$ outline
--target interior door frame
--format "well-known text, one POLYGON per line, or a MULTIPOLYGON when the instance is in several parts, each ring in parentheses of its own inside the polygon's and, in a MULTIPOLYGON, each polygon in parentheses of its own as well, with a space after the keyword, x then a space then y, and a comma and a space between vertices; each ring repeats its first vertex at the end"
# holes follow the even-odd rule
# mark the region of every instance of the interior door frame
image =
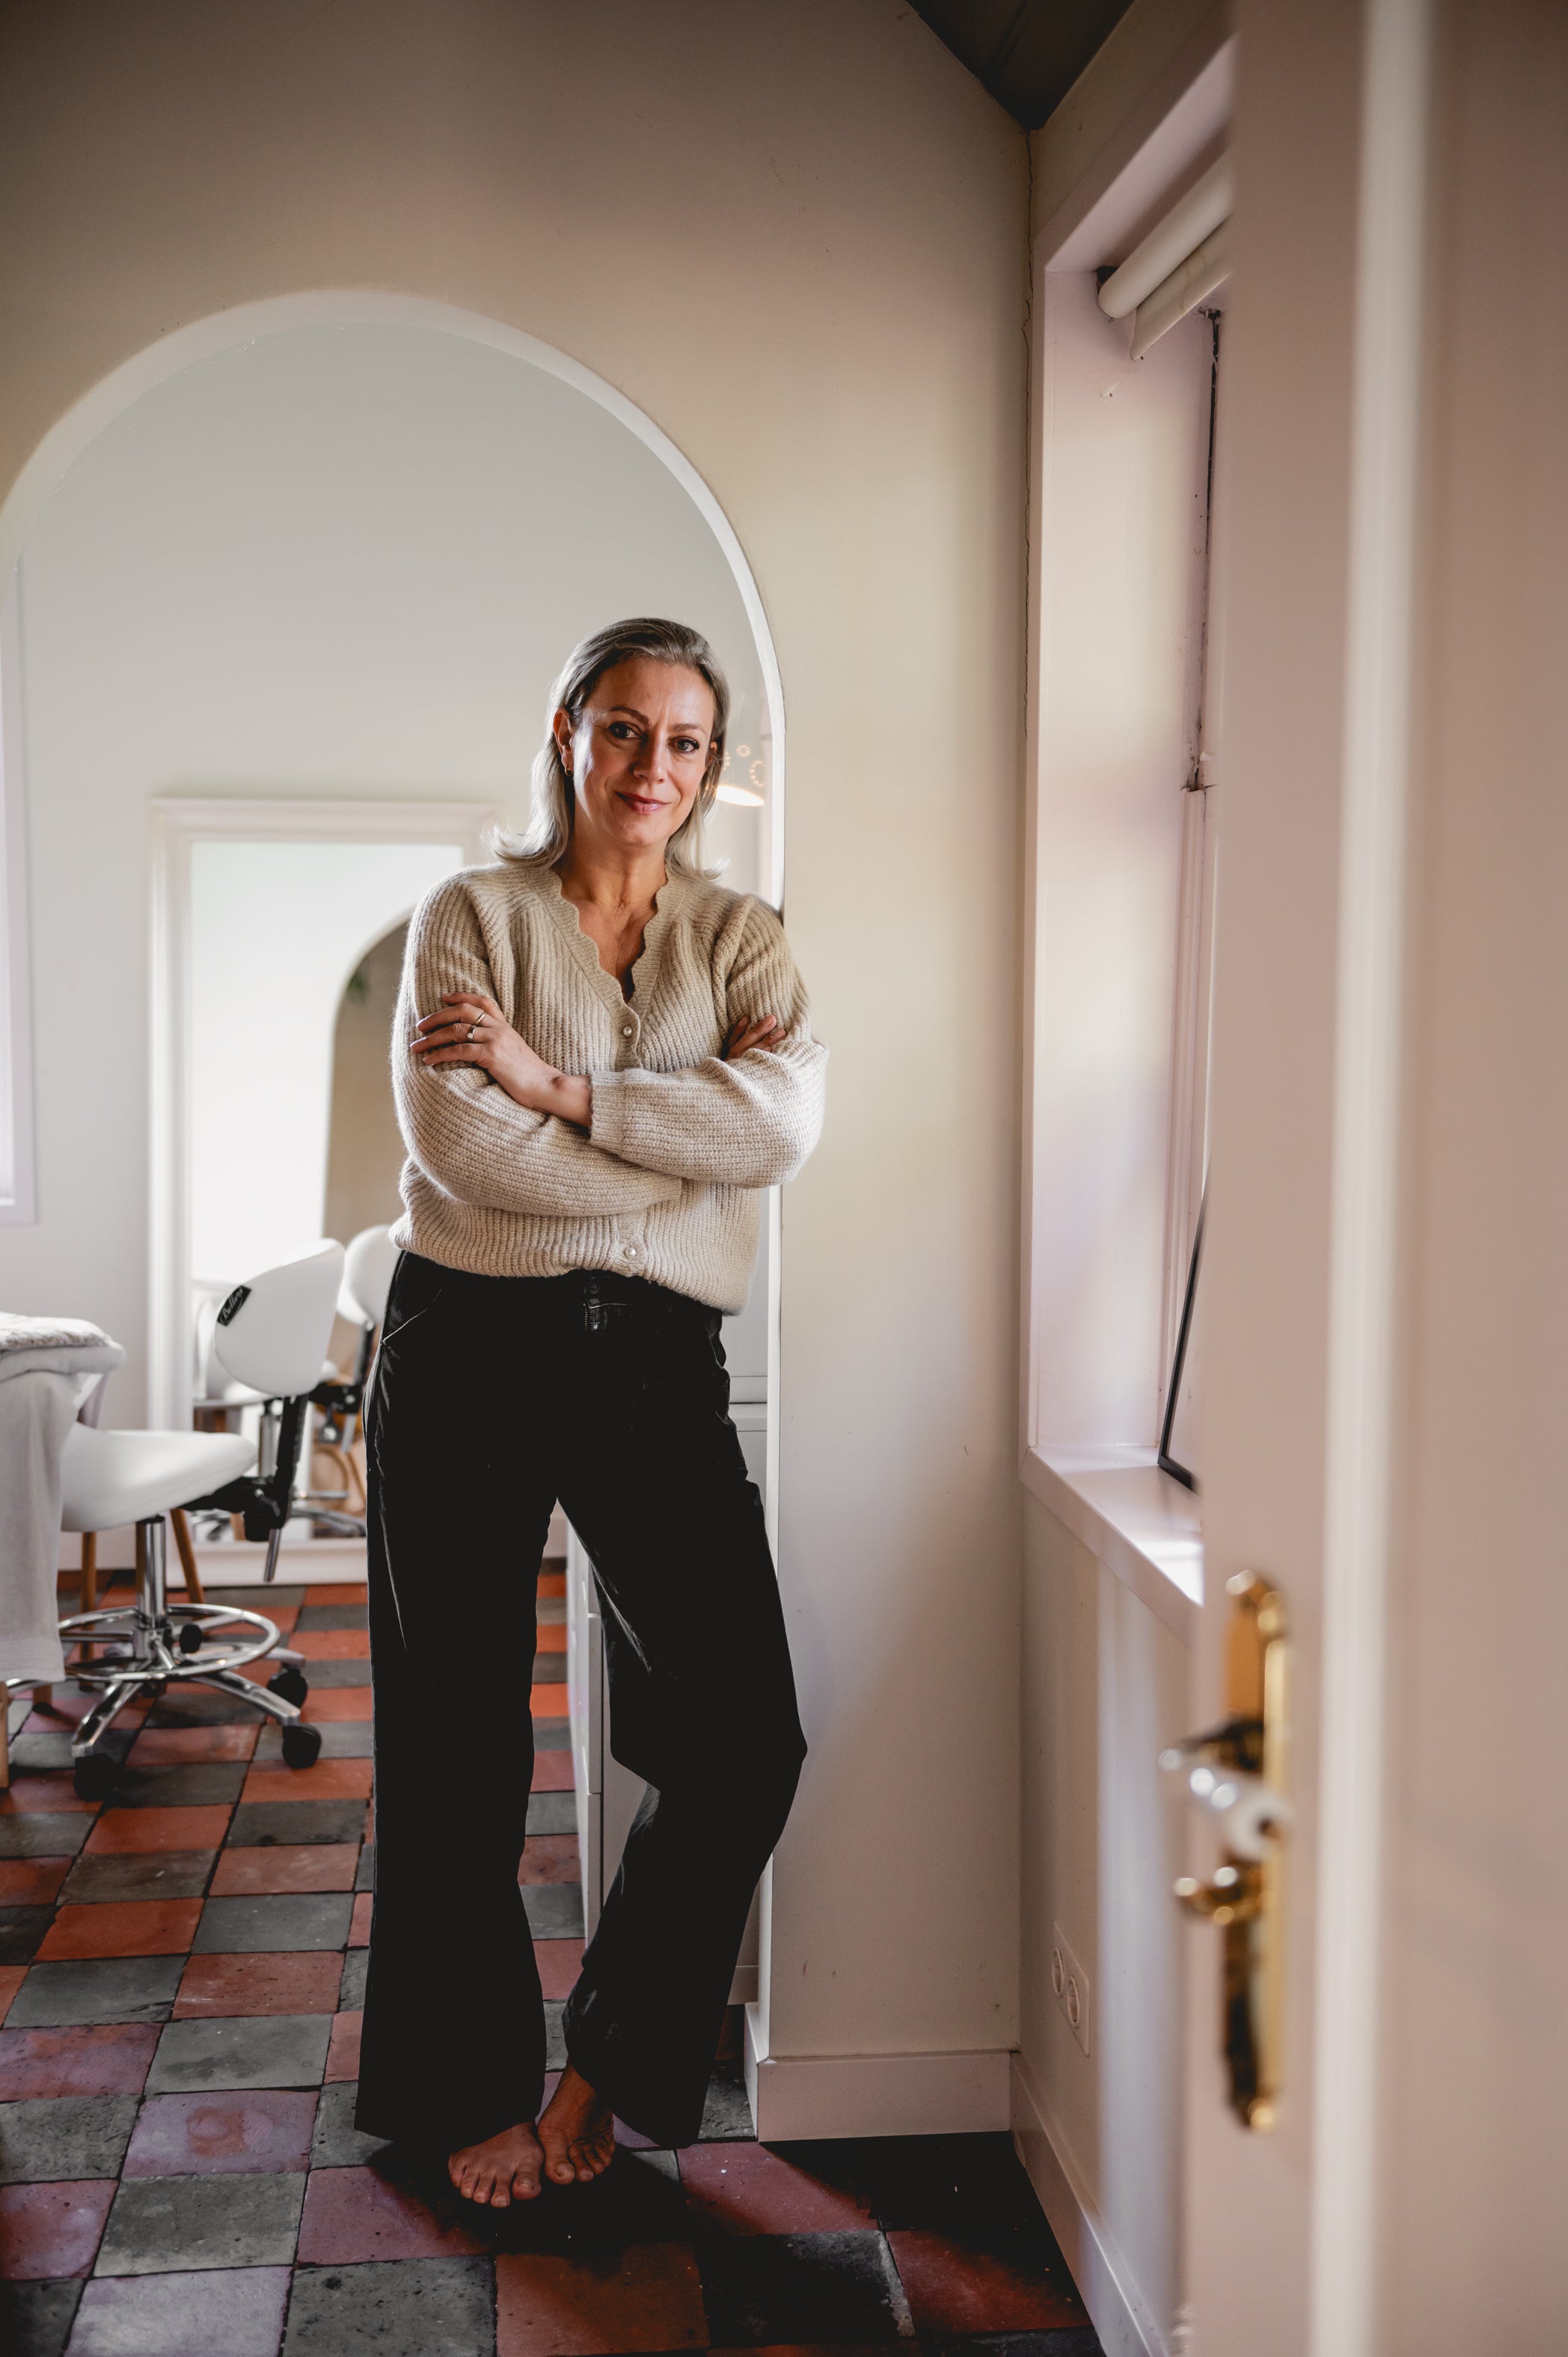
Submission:
POLYGON ((151 801, 150 1050, 148 1329, 148 1420, 152 1427, 188 1428, 192 1400, 188 1305, 191 1285, 190 931, 192 854, 198 844, 212 842, 382 844, 456 842, 467 865, 483 859, 485 830, 502 815, 494 803, 471 801, 169 796, 151 801))

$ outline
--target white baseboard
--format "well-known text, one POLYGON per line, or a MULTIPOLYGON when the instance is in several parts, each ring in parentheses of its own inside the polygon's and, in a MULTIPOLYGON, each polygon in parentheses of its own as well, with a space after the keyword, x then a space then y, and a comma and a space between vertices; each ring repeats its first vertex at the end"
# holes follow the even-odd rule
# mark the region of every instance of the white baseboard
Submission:
POLYGON ((1004 2051, 832 2057, 772 2057, 757 2052, 761 2035, 757 2007, 747 2005, 745 2072, 754 2120, 759 2140, 1005 2131, 1009 2124, 1008 2054, 1004 2051))
POLYGON ((1090 2317, 1107 2357, 1172 2357, 1172 2345, 1144 2298, 1124 2257, 1071 2160, 1066 2141, 1054 2127, 1047 2106, 1021 2055, 1011 2055, 1011 2124, 1016 2149, 1090 2317))

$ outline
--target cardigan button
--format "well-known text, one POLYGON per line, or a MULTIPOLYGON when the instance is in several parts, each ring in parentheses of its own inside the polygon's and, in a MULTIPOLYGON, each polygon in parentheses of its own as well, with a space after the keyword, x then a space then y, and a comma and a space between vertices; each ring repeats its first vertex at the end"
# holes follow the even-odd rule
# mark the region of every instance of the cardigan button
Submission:
POLYGON ((628 1038, 632 1038, 634 1027, 630 1024, 628 1024, 623 1027, 623 1037, 628 1038))

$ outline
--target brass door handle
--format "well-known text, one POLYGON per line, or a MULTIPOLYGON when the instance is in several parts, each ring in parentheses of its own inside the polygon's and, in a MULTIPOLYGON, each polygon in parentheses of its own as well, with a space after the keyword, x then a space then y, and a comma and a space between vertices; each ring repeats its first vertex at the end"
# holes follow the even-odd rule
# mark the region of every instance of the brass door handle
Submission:
POLYGON ((1174 1887, 1186 1910, 1214 1924, 1223 1932, 1220 2040, 1232 2107, 1247 2126, 1261 2130, 1273 2126, 1278 2093, 1283 1845, 1292 1821, 1285 1792, 1286 1656, 1284 1610, 1277 1590, 1254 1574, 1241 1573, 1227 1583, 1232 1604, 1226 1651, 1226 1720, 1160 1754, 1161 1768, 1182 1775, 1193 1801, 1214 1819, 1224 1846, 1223 1861, 1208 1882, 1183 1876, 1174 1887))

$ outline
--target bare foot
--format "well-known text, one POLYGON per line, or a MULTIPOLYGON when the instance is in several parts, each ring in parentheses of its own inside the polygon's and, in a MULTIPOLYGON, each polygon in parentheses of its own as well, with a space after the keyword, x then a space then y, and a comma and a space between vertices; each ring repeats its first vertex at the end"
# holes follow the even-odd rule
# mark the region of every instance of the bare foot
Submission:
POLYGON ((521 2123, 487 2139, 456 2150, 448 2157, 448 2172, 452 2182, 461 2195, 479 2205, 505 2209, 513 2201, 536 2199, 541 2191, 542 2147, 531 2123, 521 2123))
POLYGON ((543 2148, 545 2170, 553 2183, 590 2182, 609 2166, 615 2151, 613 2115, 585 2079, 569 2061, 538 2125, 543 2148))

